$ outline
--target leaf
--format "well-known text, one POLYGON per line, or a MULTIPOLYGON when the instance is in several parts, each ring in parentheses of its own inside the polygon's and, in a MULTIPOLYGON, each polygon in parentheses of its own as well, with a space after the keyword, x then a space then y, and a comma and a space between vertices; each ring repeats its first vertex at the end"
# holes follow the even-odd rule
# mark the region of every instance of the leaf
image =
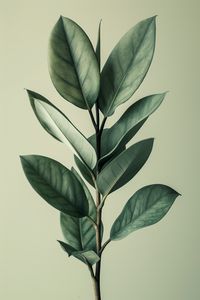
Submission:
POLYGON ((100 258, 95 252, 91 250, 92 251, 82 251, 73 253, 72 255, 81 261, 88 265, 89 265, 93 266, 92 265, 97 263, 100 259, 100 258))
POLYGON ((87 186, 81 177, 76 170, 72 167, 71 170, 73 174, 74 174, 81 184, 85 192, 86 198, 87 196, 89 207, 89 215, 95 222, 96 218, 96 206, 93 198, 87 186))
POLYGON ((174 202, 177 196, 181 195, 171 188, 165 185, 157 184, 149 185, 144 187, 139 190, 130 198, 120 214, 112 226, 110 236, 111 240, 116 240, 121 239, 125 237, 134 231, 139 229, 156 223, 162 219, 168 211, 174 202))
POLYGON ((80 218, 88 215, 88 201, 85 194, 84 190, 80 183, 72 172, 58 162, 50 158, 42 156, 36 155, 27 155, 25 156, 21 156, 21 161, 24 172, 28 180, 31 185, 40 196, 52 206, 62 212, 78 218, 80 218))
POLYGON ((39 94, 32 91, 28 90, 28 95, 34 112, 36 116, 40 123, 46 131, 58 140, 69 146, 82 160, 89 168, 93 169, 96 164, 96 153, 94 149, 91 145, 78 129, 74 126, 66 116, 45 98, 39 94))
POLYGON ((96 252, 96 235, 94 226, 91 220, 87 217, 82 218, 78 218, 67 215, 61 212, 60 217, 60 221, 62 232, 64 236, 67 243, 78 251, 87 250, 95 250, 96 252))
POLYGON ((142 82, 150 66, 153 57, 155 45, 155 32, 156 30, 155 17, 151 17, 138 23, 138 24, 129 30, 121 39, 112 51, 106 62, 101 75, 101 88, 99 102, 100 109, 105 117, 111 116, 115 111, 116 107, 128 100, 135 92, 142 82))
POLYGON ((63 97, 68 101, 81 108, 90 110, 97 99, 99 93, 100 81, 100 74, 97 59, 92 45, 88 37, 81 27, 73 21, 67 18, 61 16, 54 27, 50 36, 49 49, 49 70, 52 81, 56 89, 60 94, 63 97))
POLYGON ((89 168, 84 164, 83 163, 76 155, 74 155, 74 159, 77 166, 82 175, 91 186, 95 187, 94 182, 93 176, 94 176, 89 168))
POLYGON ((96 50, 96 55, 99 66, 99 70, 100 69, 101 61, 101 24, 102 20, 101 19, 99 23, 98 36, 96 50))
POLYGON ((73 247, 71 247, 67 244, 61 241, 58 241, 65 252, 67 252, 70 257, 71 255, 75 257, 84 263, 91 266, 100 260, 100 257, 93 251, 73 251, 73 247))
POLYGON ((65 243, 62 241, 58 240, 59 243, 62 248, 66 253, 67 251, 69 258, 72 254, 72 253, 76 252, 76 249, 75 249, 71 246, 66 243, 65 243))
POLYGON ((98 176, 97 183, 99 190, 105 198, 108 194, 118 189, 124 185, 136 175, 139 170, 140 170, 147 160, 151 152, 153 145, 153 139, 152 138, 143 140, 131 146, 115 158, 107 165, 102 170, 98 176))
POLYGON ((162 102, 164 98, 166 93, 161 93, 163 94, 158 94, 147 96, 136 102, 128 108, 118 121, 110 128, 104 131, 102 137, 102 143, 103 147, 102 152, 102 159, 111 156, 114 151, 119 148, 124 146, 128 143, 141 127, 150 115, 159 107, 162 102))

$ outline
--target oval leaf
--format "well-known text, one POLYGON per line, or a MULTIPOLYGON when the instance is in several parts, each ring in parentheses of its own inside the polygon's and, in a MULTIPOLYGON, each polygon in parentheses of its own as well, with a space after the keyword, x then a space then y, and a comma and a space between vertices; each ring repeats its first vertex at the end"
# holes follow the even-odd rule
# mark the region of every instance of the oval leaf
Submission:
POLYGON ((100 82, 100 74, 97 59, 92 45, 88 37, 78 24, 68 18, 60 17, 52 31, 49 44, 49 70, 52 81, 55 87, 60 94, 62 96, 68 101, 81 108, 90 110, 98 97, 100 82))
POLYGON ((115 111, 116 107, 128 100, 138 88, 142 82, 150 66, 153 56, 155 45, 155 31, 156 27, 155 22, 155 17, 151 17, 138 23, 138 24, 129 30, 121 39, 110 54, 102 71, 101 80, 101 89, 100 93, 99 106, 103 114, 107 117, 112 115, 115 111))
POLYGON ((98 176, 97 183, 99 190, 105 198, 109 193, 110 193, 118 189, 124 185, 136 175, 139 170, 140 170, 147 160, 152 150, 153 144, 153 139, 151 138, 139 142, 133 145, 124 151, 110 162, 109 164, 104 167, 98 176))
POLYGON ((28 95, 34 112, 37 118, 45 130, 58 140, 69 146, 82 160, 89 168, 93 169, 96 164, 96 154, 95 150, 92 146, 82 134, 70 121, 65 115, 44 97, 39 94, 32 91, 28 90, 28 95))
POLYGON ((58 162, 50 158, 42 156, 36 155, 28 155, 20 157, 24 172, 28 180, 37 193, 52 206, 60 211, 75 217, 80 218, 88 215, 88 201, 85 194, 84 190, 80 183, 72 172, 58 162))
POLYGON ((102 135, 102 160, 112 155, 113 152, 117 149, 124 146, 128 143, 141 127, 150 115, 159 107, 162 102, 164 98, 166 93, 161 93, 163 94, 158 94, 152 95, 145 97, 131 105, 114 125, 110 128, 104 131, 102 135))
POLYGON ((112 226, 110 236, 111 240, 116 240, 121 239, 125 237, 134 231, 139 229, 156 223, 163 218, 170 208, 175 200, 180 194, 171 188, 165 185, 157 184, 146 186, 139 190, 130 198, 120 214, 112 226))

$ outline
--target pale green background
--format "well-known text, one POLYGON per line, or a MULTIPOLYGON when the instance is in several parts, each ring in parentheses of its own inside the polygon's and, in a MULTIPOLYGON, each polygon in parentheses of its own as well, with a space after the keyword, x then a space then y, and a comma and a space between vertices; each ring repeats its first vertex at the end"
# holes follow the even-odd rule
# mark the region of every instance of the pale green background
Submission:
MULTIPOLYGON (((200 67, 199 56, 200 1, 121 0, 103 1, 70 1, 64 0, 50 1, 0 1, 0 31, 1 42, 0 47, 1 119, 1 178, 0 227, 1 246, 0 267, 0 300, 52 300, 59 299, 82 300, 93 300, 93 292, 88 270, 74 259, 68 259, 55 240, 62 238, 59 226, 59 214, 45 203, 31 188, 25 178, 18 159, 19 154, 41 154, 55 158, 70 167, 74 161, 72 155, 65 146, 53 139, 42 129, 32 112, 24 88, 29 88, 41 93, 63 109, 75 124, 86 132, 91 133, 92 129, 88 116, 84 111, 77 109, 59 97, 52 85, 48 74, 47 63, 47 44, 50 31, 60 14, 75 19, 87 32, 95 43, 99 19, 103 18, 103 62, 107 57, 108 53, 123 34, 137 22, 153 15, 157 14, 157 44, 154 60, 147 77, 135 96, 129 103, 151 93, 170 91, 161 107, 149 120, 134 140, 138 140, 152 136, 156 138, 153 152, 148 162, 136 178, 117 193, 112 194, 106 205, 104 219, 108 229, 126 201, 136 189, 151 183, 164 183, 178 190, 183 196, 179 197, 166 218, 156 225, 139 231, 120 241, 111 243, 103 255, 102 282, 103 300, 200 300, 200 244, 199 240, 200 212, 200 203, 198 191, 199 179, 199 71, 200 67)), ((117 110, 118 117, 126 109, 127 104, 117 110)))

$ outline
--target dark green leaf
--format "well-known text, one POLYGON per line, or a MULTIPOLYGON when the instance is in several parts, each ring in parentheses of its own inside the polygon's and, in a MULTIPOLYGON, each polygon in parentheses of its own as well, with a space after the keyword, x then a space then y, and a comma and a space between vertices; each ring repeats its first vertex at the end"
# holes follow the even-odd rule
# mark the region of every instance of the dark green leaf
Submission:
POLYGON ((128 143, 141 127, 147 119, 147 117, 153 113, 161 104, 164 98, 166 93, 161 93, 163 94, 158 94, 147 96, 136 102, 128 108, 118 121, 110 128, 104 131, 102 137, 102 155, 104 159, 112 154, 117 148, 125 146, 128 143))
POLYGON ((109 164, 104 167, 98 176, 97 180, 97 184, 100 191, 105 198, 109 193, 110 193, 118 189, 124 185, 136 175, 139 170, 140 170, 147 160, 151 152, 153 145, 153 139, 151 138, 149 139, 143 140, 133 145, 124 151, 110 162, 109 164))
POLYGON ((45 98, 39 94, 28 90, 29 98, 33 109, 39 121, 44 128, 49 133, 58 140, 70 146, 73 150, 83 161, 89 168, 93 169, 96 164, 96 154, 94 149, 91 145, 78 129, 72 124, 66 116, 45 98))
POLYGON ((37 193, 47 201, 51 205, 60 211, 75 217, 80 218, 88 215, 88 209, 89 211, 88 202, 84 190, 80 183, 72 172, 58 162, 50 158, 42 156, 36 155, 28 155, 24 156, 21 156, 21 162, 26 176, 28 180, 37 193))
POLYGON ((120 214, 112 226, 110 236, 111 240, 116 240, 121 239, 125 237, 134 231, 139 229, 153 224, 157 222, 163 218, 170 208, 175 200, 180 194, 171 188, 167 186, 159 184, 152 185, 146 186, 139 190, 130 198, 120 214))
POLYGON ((138 23, 138 24, 129 30, 120 40, 111 53, 102 71, 101 78, 101 88, 99 102, 99 106, 104 116, 110 116, 115 112, 116 107, 128 100, 135 92, 142 82, 150 66, 153 56, 155 45, 155 31, 156 27, 155 22, 155 17, 151 17, 138 23))
POLYGON ((95 187, 94 182, 94 176, 90 169, 75 155, 74 154, 74 159, 76 164, 82 175, 88 183, 94 187, 95 187))
POLYGON ((51 34, 49 46, 49 70, 52 81, 55 87, 60 94, 62 96, 68 101, 81 108, 86 109, 91 109, 93 105, 96 101, 98 96, 100 83, 100 76, 98 62, 92 45, 88 37, 81 27, 73 21, 64 17, 60 17, 60 18, 54 27, 51 34))

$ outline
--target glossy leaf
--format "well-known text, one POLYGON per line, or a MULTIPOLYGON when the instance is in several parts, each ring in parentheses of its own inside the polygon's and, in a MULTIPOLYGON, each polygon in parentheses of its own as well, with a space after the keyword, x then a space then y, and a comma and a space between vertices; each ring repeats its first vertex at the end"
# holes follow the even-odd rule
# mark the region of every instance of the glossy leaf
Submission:
POLYGON ((100 76, 98 62, 92 45, 88 37, 81 27, 73 21, 67 18, 61 16, 52 31, 49 44, 49 70, 52 81, 55 87, 60 94, 62 96, 68 101, 81 108, 86 109, 91 109, 93 105, 96 101, 98 96, 100 83, 100 76))
POLYGON ((128 201, 121 213, 112 226, 110 236, 111 240, 116 240, 121 239, 125 237, 134 231, 139 229, 156 223, 162 219, 168 211, 174 202, 177 196, 181 195, 171 188, 165 185, 157 184, 152 185, 146 186, 137 191, 128 201))
POLYGON ((143 140, 131 146, 115 158, 107 165, 102 170, 99 175, 97 179, 97 184, 100 191, 104 197, 110 193, 118 189, 124 185, 133 178, 146 162, 151 152, 153 145, 153 139, 151 138, 149 139, 143 140))
POLYGON ((58 140, 69 146, 82 160, 89 168, 93 169, 96 164, 96 154, 94 149, 91 145, 78 129, 74 126, 66 116, 45 98, 39 94, 29 90, 27 90, 31 104, 37 118, 45 130, 58 140))
POLYGON ((145 97, 131 105, 114 125, 110 128, 104 131, 102 137, 102 155, 104 159, 112 154, 116 149, 124 146, 128 143, 141 127, 150 115, 159 107, 162 102, 164 98, 166 93, 161 93, 163 94, 158 94, 152 95, 145 97))
POLYGON ((92 172, 76 155, 74 155, 74 159, 77 166, 79 170, 84 178, 91 186, 95 187, 94 182, 94 176, 92 172))
POLYGON ((23 168, 25 174, 29 182, 38 194, 46 201, 52 206, 62 212, 78 218, 80 218, 88 215, 88 209, 89 211, 88 202, 84 190, 80 183, 72 172, 58 162, 50 158, 42 156, 36 155, 27 155, 25 156, 21 156, 21 161, 23 168))
POLYGON ((151 17, 138 23, 138 24, 129 30, 121 39, 115 47, 108 58, 102 71, 101 78, 101 88, 99 102, 99 106, 104 116, 110 116, 115 112, 116 107, 128 100, 135 92, 142 82, 150 66, 153 56, 155 45, 155 32, 156 28, 155 21, 155 17, 151 17))

